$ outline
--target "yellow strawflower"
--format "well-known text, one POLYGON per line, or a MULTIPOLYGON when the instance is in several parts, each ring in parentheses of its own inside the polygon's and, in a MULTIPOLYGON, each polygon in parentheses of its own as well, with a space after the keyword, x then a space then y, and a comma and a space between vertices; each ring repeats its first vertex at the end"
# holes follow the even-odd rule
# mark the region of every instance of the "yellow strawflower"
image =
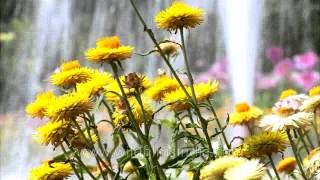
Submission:
POLYGON ((196 98, 198 102, 202 102, 211 97, 213 94, 217 92, 219 88, 219 84, 216 80, 212 82, 209 80, 208 79, 207 83, 201 83, 194 85, 194 89, 196 94, 196 98))
POLYGON ((229 156, 224 156, 222 157, 210 162, 209 164, 203 167, 200 171, 200 180, 218 180, 223 179, 225 171, 229 169, 230 168, 237 166, 247 161, 247 159, 239 157, 229 156))
POLYGON ((110 84, 113 80, 111 74, 104 72, 94 71, 93 75, 92 73, 92 78, 88 81, 84 83, 78 83, 76 86, 77 91, 85 92, 86 93, 90 94, 90 96, 93 96, 98 95, 106 91, 106 86, 110 84))
POLYGON ((239 147, 233 152, 233 155, 238 156, 250 158, 261 157, 275 153, 283 152, 289 144, 288 139, 286 134, 282 132, 263 132, 261 133, 256 135, 250 136, 245 138, 243 144, 239 147))
MULTIPOLYGON (((144 118, 148 121, 152 119, 152 115, 154 111, 153 108, 152 108, 149 100, 143 96, 140 98, 142 98, 143 110, 140 105, 136 98, 132 97, 128 98, 129 103, 136 122, 140 125, 145 121, 145 119, 144 118), (146 117, 143 115, 144 112, 146 117)), ((124 102, 120 101, 118 101, 120 102, 116 105, 114 113, 113 112, 112 116, 114 119, 114 123, 118 126, 127 125, 125 124, 129 123, 129 118, 128 113, 125 106, 124 102)))
POLYGON ((54 121, 61 120, 70 120, 75 118, 79 115, 88 112, 92 109, 92 103, 89 97, 89 94, 85 93, 78 91, 80 92, 74 92, 57 97, 54 99, 52 101, 47 107, 46 114, 50 119, 54 121))
POLYGON ((64 87, 72 87, 76 85, 78 83, 82 83, 87 81, 91 79, 92 75, 92 70, 88 68, 82 67, 78 68, 76 68, 58 72, 54 73, 50 76, 50 80, 52 84, 57 86, 64 87))
POLYGON ((130 46, 122 46, 120 42, 120 39, 116 36, 112 37, 105 37, 97 40, 96 44, 96 48, 92 48, 87 50, 85 53, 86 58, 91 62, 96 63, 110 63, 114 61, 120 60, 124 60, 130 58, 133 52, 134 48, 130 46))
POLYGON ((262 180, 263 176, 265 175, 266 169, 263 164, 260 163, 259 160, 251 160, 242 163, 236 166, 230 168, 225 172, 224 177, 225 180, 262 180))
POLYGON ((27 114, 34 118, 37 117, 41 118, 45 117, 45 113, 47 105, 48 105, 55 96, 52 91, 48 91, 46 92, 37 94, 36 99, 35 101, 31 103, 26 106, 26 110, 27 114))
MULTIPOLYGON (((122 95, 118 82, 115 80, 114 80, 106 86, 106 90, 107 90, 105 93, 106 100, 113 103, 117 103, 119 101, 119 97, 117 94, 121 95, 122 97, 122 95), (118 93, 116 94, 114 93, 118 93)), ((138 74, 138 76, 143 77, 142 80, 142 84, 140 88, 139 87, 141 93, 142 92, 148 89, 151 85, 150 79, 145 76, 138 74)), ((126 94, 126 95, 131 96, 135 90, 134 88, 130 88, 126 87, 125 82, 125 76, 121 76, 119 77, 122 87, 123 87, 126 94)))
MULTIPOLYGON (((180 47, 177 43, 171 42, 162 42, 164 43, 160 43, 159 46, 163 53, 168 56, 176 56, 178 54, 178 50, 180 47)), ((158 51, 159 53, 159 51, 156 47, 156 51, 158 51)))
POLYGON ((128 173, 130 174, 135 172, 136 168, 135 165, 131 162, 133 161, 129 161, 127 162, 126 162, 123 168, 123 172, 128 173))
POLYGON ((283 172, 287 174, 291 174, 294 170, 296 167, 296 163, 297 163, 295 158, 293 157, 288 157, 286 158, 281 160, 278 164, 276 168, 279 173, 283 172))
POLYGON ((253 122, 259 119, 263 115, 263 111, 260 109, 254 106, 249 106, 249 104, 245 102, 241 103, 239 103, 235 105, 235 112, 231 113, 230 116, 229 123, 232 125, 241 125, 253 122))
POLYGON ((161 75, 157 77, 154 82, 154 85, 152 86, 145 92, 148 97, 155 101, 161 101, 166 93, 172 92, 173 91, 179 88, 179 84, 176 79, 170 77, 165 75, 161 75))
POLYGON ((193 28, 198 25, 202 23, 204 19, 204 12, 203 10, 199 8, 195 8, 188 5, 183 2, 174 2, 171 6, 164 10, 158 13, 155 17, 155 22, 157 23, 157 27, 163 29, 167 30, 172 31, 176 30, 180 28, 193 28))
MULTIPOLYGON (((188 102, 188 100, 187 96, 180 86, 179 88, 173 91, 166 93, 165 94, 163 100, 164 103, 173 103, 166 107, 170 110, 181 111, 189 109, 191 106, 190 102, 188 102)), ((196 98, 198 102, 202 102, 207 99, 211 96, 216 92, 218 91, 218 87, 219 85, 217 81, 214 81, 212 84, 210 80, 206 83, 201 83, 194 85, 195 95, 196 93, 196 98)), ((187 92, 191 97, 191 87, 186 87, 187 92)))
POLYGON ((73 170, 69 163, 60 162, 56 162, 50 163, 51 162, 46 162, 41 165, 37 167, 32 169, 30 173, 29 180, 62 180, 67 178, 71 175, 73 174, 73 170))
POLYGON ((281 100, 285 99, 290 96, 295 95, 297 95, 297 92, 295 90, 291 89, 287 89, 287 90, 282 91, 280 97, 281 100))
POLYGON ((48 123, 44 125, 37 128, 37 134, 36 134, 33 136, 35 140, 44 145, 53 144, 51 145, 58 146, 63 140, 63 138, 67 136, 69 132, 70 134, 72 131, 70 123, 61 121, 49 121, 48 123))
POLYGON ((68 70, 80 68, 81 65, 80 64, 78 60, 72 60, 74 61, 69 61, 65 62, 60 65, 60 71, 68 71, 68 70))
POLYGON ((309 96, 311 96, 311 97, 320 95, 320 86, 317 86, 313 87, 313 88, 309 90, 309 96))

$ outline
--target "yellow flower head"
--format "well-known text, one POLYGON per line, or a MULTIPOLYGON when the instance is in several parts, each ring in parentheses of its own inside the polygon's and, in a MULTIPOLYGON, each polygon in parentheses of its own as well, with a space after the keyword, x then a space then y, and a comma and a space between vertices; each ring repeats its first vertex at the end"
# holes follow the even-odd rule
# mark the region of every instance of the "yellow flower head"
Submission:
POLYGON ((276 168, 278 172, 285 172, 287 174, 291 174, 294 170, 296 166, 296 159, 292 157, 287 157, 289 158, 286 158, 280 161, 277 166, 276 168))
MULTIPOLYGON (((124 102, 120 101, 117 105, 113 114, 112 115, 114 119, 114 124, 115 122, 116 126, 121 126, 129 123, 128 113, 125 106, 124 102)), ((145 121, 143 111, 140 104, 139 103, 134 97, 132 97, 128 99, 135 121, 140 125, 145 121)), ((142 95, 142 100, 144 111, 146 118, 147 121, 153 119, 151 118, 154 111, 153 108, 152 108, 149 100, 143 96, 142 95)))
MULTIPOLYGON (((117 94, 122 95, 121 90, 117 81, 115 80, 113 80, 110 84, 106 86, 106 90, 105 96, 108 102, 116 103, 119 101, 119 97, 117 94), (118 93, 116 94, 114 93, 118 93)), ((142 92, 148 89, 151 85, 150 79, 145 76, 138 74, 139 77, 142 77, 142 82, 140 90, 142 92)), ((125 76, 120 76, 120 82, 125 91, 126 95, 131 96, 135 90, 132 88, 130 88, 126 87, 125 82, 125 76)))
POLYGON ((98 47, 94 48, 88 49, 85 53, 86 58, 91 62, 96 63, 109 63, 116 60, 124 60, 131 57, 134 48, 130 46, 122 46, 118 37, 116 36, 112 36, 114 37, 105 37, 97 40, 96 45, 98 47))
POLYGON ((259 125, 261 127, 268 131, 278 131, 292 129, 303 129, 308 127, 312 125, 313 117, 314 119, 314 115, 313 113, 305 112, 299 112, 292 115, 283 117, 284 116, 280 116, 277 114, 273 114, 265 116, 260 122, 259 125))
POLYGON ((229 123, 232 125, 240 125, 256 121, 257 120, 263 115, 263 111, 260 109, 254 106, 249 106, 249 104, 245 102, 234 105, 236 106, 235 107, 235 112, 234 112, 231 114, 230 115, 229 123))
POLYGON ((165 75, 161 75, 157 77, 154 82, 154 85, 149 88, 146 92, 146 95, 155 101, 161 101, 166 93, 172 92, 178 88, 179 88, 179 84, 176 79, 170 77, 165 75))
POLYGON ((88 112, 92 109, 92 105, 91 101, 89 97, 89 94, 85 93, 78 91, 80 92, 75 92, 67 94, 65 94, 54 99, 47 107, 46 115, 54 121, 61 120, 70 120, 75 118, 79 115, 88 112))
POLYGON ((219 88, 219 84, 218 81, 214 81, 212 84, 210 80, 206 83, 201 83, 194 85, 194 89, 196 94, 196 98, 198 102, 201 102, 207 99, 212 96, 215 92, 217 92, 219 88))
POLYGON ((210 162, 209 164, 203 167, 200 171, 200 180, 218 180, 223 179, 224 174, 227 169, 228 171, 228 169, 239 165, 247 161, 247 159, 239 157, 229 156, 224 156, 222 157, 210 162))
POLYGON ((118 36, 114 36, 110 37, 105 37, 101 38, 96 41, 96 47, 99 48, 116 48, 120 47, 121 43, 120 44, 120 40, 118 36))
POLYGON ((36 100, 34 102, 27 105, 26 110, 27 114, 34 118, 37 117, 41 118, 45 117, 45 113, 47 105, 51 102, 51 100, 55 97, 52 91, 47 91, 49 92, 40 93, 36 96, 36 100))
POLYGON ((60 71, 68 71, 68 70, 80 68, 81 65, 80 64, 78 60, 75 60, 71 61, 65 62, 60 65, 60 71))
POLYGON ((259 160, 251 160, 242 163, 227 170, 224 175, 224 179, 229 180, 261 180, 262 178, 265 174, 265 169, 266 169, 263 164, 259 163, 259 160))
MULTIPOLYGON (((160 43, 159 46, 162 51, 165 55, 174 56, 176 56, 178 54, 178 50, 180 47, 177 43, 171 42, 162 42, 164 43, 160 43)), ((155 50, 159 51, 158 49, 155 50)))
POLYGON ((198 25, 202 23, 204 19, 204 12, 203 10, 199 8, 195 8, 188 5, 183 2, 174 2, 170 7, 158 13, 155 18, 155 22, 156 22, 158 27, 162 29, 169 30, 169 31, 176 30, 180 28, 193 28, 198 25))
POLYGON ((320 108, 320 94, 319 96, 315 96, 311 97, 307 100, 303 102, 302 106, 300 106, 300 110, 302 111, 311 112, 316 112, 314 111, 320 108))
POLYGON ((53 122, 55 121, 49 121, 48 123, 38 128, 37 129, 37 134, 36 134, 33 136, 35 140, 44 145, 53 144, 51 145, 57 146, 62 142, 64 137, 65 137, 70 133, 68 132, 72 132, 71 127, 70 129, 70 124, 66 122, 59 121, 53 122))
POLYGON ((313 88, 309 90, 309 96, 311 96, 311 97, 320 95, 320 86, 317 86, 313 87, 313 88))
POLYGON ((94 71, 94 72, 91 79, 88 81, 84 83, 79 83, 76 85, 76 89, 79 91, 87 93, 91 96, 99 95, 101 93, 105 92, 105 90, 106 86, 110 84, 113 80, 111 75, 109 73, 105 72, 94 71))
POLYGON ((286 134, 282 132, 262 132, 262 133, 252 136, 246 137, 244 141, 243 146, 242 152, 245 157, 261 157, 265 155, 271 155, 272 153, 276 153, 283 152, 286 148, 288 144, 288 140, 286 134))
POLYGON ((79 68, 71 69, 66 71, 62 71, 52 74, 50 78, 51 83, 54 85, 62 87, 70 87, 74 86, 78 83, 82 83, 87 81, 91 79, 92 75, 92 70, 87 68, 85 68, 81 67, 83 68, 79 68))
MULTIPOLYGON (((179 88, 175 90, 164 94, 163 102, 167 104, 168 103, 173 103, 169 105, 167 107, 168 110, 183 111, 188 109, 191 108, 191 104, 188 101, 188 99, 185 93, 180 86, 179 88)), ((186 89, 189 95, 191 94, 191 90, 190 87, 187 87, 186 89)))
POLYGON ((69 177, 69 176, 73 174, 73 170, 69 163, 60 162, 56 162, 50 163, 51 162, 46 162, 41 165, 37 167, 32 169, 30 173, 29 180, 62 180, 69 177))
POLYGON ((317 148, 313 150, 304 158, 303 162, 303 166, 305 170, 307 177, 311 179, 312 178, 318 174, 320 169, 320 147, 317 148))
POLYGON ((295 90, 291 89, 287 89, 287 90, 282 91, 280 97, 281 100, 285 99, 290 96, 295 95, 297 95, 297 92, 295 90))

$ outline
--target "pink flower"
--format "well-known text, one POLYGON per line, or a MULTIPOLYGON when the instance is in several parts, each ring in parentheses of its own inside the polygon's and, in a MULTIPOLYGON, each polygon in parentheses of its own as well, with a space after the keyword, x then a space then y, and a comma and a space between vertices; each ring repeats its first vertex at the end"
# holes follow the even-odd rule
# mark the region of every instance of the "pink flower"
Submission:
POLYGON ((258 90, 267 90, 271 89, 275 87, 277 83, 277 80, 273 77, 269 75, 261 75, 256 79, 258 79, 257 84, 256 86, 258 90))
POLYGON ((208 76, 212 77, 212 79, 215 79, 219 81, 219 83, 226 83, 227 79, 228 79, 227 66, 226 60, 222 59, 224 60, 217 60, 211 67, 208 71, 208 76))
POLYGON ((275 74, 280 77, 283 77, 287 75, 293 68, 293 62, 288 58, 284 58, 286 59, 282 60, 278 63, 276 65, 274 69, 275 74))
POLYGON ((292 81, 297 83, 297 84, 305 89, 309 89, 318 84, 320 80, 320 74, 318 72, 314 71, 304 71, 306 72, 298 73, 294 73, 292 76, 292 81))
POLYGON ((317 56, 314 52, 310 51, 308 52, 307 52, 301 55, 296 55, 294 58, 295 66, 296 68, 302 70, 315 68, 313 67, 316 65, 318 57, 317 56))
POLYGON ((280 47, 278 47, 274 46, 276 47, 271 47, 267 49, 266 48, 265 54, 268 59, 274 64, 275 64, 280 61, 283 57, 283 49, 280 47))

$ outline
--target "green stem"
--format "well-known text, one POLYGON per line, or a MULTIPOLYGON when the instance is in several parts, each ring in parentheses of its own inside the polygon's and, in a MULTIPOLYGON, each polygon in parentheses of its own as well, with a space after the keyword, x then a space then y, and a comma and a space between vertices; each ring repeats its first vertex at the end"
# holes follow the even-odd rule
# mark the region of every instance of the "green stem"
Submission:
POLYGON ((209 107, 214 116, 214 117, 221 132, 225 143, 227 147, 230 151, 231 147, 231 145, 229 144, 226 136, 223 129, 222 128, 220 121, 218 118, 218 117, 214 109, 213 105, 210 100, 211 99, 207 99, 207 101, 209 105, 209 107))
POLYGON ((297 162, 299 169, 304 180, 307 180, 307 178, 305 174, 302 166, 301 163, 300 159, 297 153, 297 150, 291 135, 289 130, 287 130, 287 135, 291 145, 292 149, 293 152, 297 162))
POLYGON ((308 133, 310 133, 308 131, 304 131, 305 137, 306 135, 307 140, 310 145, 311 149, 314 149, 315 148, 312 142, 311 138, 310 138, 308 133))
POLYGON ((300 130, 297 130, 298 133, 303 144, 304 148, 305 149, 308 154, 309 152, 309 151, 308 147, 304 138, 304 136, 300 130))
POLYGON ((271 165, 278 180, 281 180, 277 171, 273 160, 271 156, 272 155, 268 155, 270 162, 271 165))
POLYGON ((81 158, 72 147, 66 139, 65 142, 66 143, 70 150, 71 151, 72 151, 75 157, 78 161, 80 164, 83 169, 84 167, 84 169, 92 179, 96 180, 95 176, 94 176, 88 168, 83 162, 81 159, 81 158))
MULTIPOLYGON (((69 163, 70 164, 78 179, 83 180, 82 176, 81 178, 77 171, 74 165, 70 160, 69 163)), ((60 146, 62 150, 64 153, 65 154, 67 154, 67 152, 64 147, 62 143, 60 146)))
POLYGON ((160 179, 161 180, 165 180, 167 179, 159 163, 155 158, 153 155, 153 150, 151 145, 148 139, 146 139, 139 126, 137 122, 136 122, 129 103, 128 100, 127 96, 123 88, 119 78, 117 66, 112 61, 111 66, 115 77, 122 94, 124 102, 128 111, 128 117, 131 121, 136 132, 139 138, 140 139, 141 139, 143 143, 148 149, 149 154, 148 155, 150 160, 152 164, 156 169, 158 175, 160 179))

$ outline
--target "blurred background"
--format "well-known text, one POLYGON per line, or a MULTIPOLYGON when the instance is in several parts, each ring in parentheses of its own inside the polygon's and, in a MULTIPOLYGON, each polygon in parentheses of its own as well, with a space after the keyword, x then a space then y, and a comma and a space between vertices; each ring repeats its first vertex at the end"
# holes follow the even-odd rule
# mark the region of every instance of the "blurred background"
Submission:
MULTIPOLYGON (((40 120, 28 118, 24 112, 25 105, 33 100, 37 92, 50 89, 49 77, 63 60, 78 59, 84 65, 99 67, 86 62, 83 51, 90 47, 94 47, 96 38, 115 35, 120 36, 123 44, 135 46, 137 52, 143 53, 153 49, 153 44, 144 32, 142 27, 128 1, 109 0, 0 0, 0 126, 0 179, 20 179, 26 177, 29 168, 38 165, 41 159, 51 157, 49 148, 41 147, 31 139, 33 129, 39 125, 40 120)), ((203 82, 209 79, 218 79, 221 85, 221 90, 217 98, 217 105, 221 107, 231 107, 233 102, 246 101, 263 108, 271 107, 278 98, 280 90, 293 88, 306 93, 313 85, 319 85, 320 79, 320 59, 320 0, 241 0, 237 1, 227 0, 185 0, 190 4, 205 9, 206 13, 204 24, 187 32, 187 45, 193 73, 197 82, 203 82)), ((175 34, 158 30, 152 20, 155 14, 171 4, 173 0, 136 0, 136 4, 148 24, 154 31, 158 40, 177 39, 175 34)), ((127 72, 143 72, 151 78, 156 76, 159 68, 166 68, 164 63, 158 55, 151 55, 146 57, 135 56, 124 64, 127 72)), ((182 61, 179 55, 174 62, 176 68, 182 68, 182 61)))

